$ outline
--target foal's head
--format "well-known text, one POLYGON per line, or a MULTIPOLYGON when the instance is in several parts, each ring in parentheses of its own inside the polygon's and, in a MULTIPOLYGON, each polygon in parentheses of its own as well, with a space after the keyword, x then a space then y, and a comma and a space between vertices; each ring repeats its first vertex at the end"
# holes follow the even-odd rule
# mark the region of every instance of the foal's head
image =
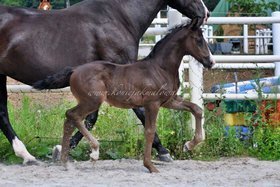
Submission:
POLYGON ((205 39, 204 40, 203 31, 200 29, 194 29, 189 26, 184 26, 187 27, 187 31, 184 29, 187 35, 187 36, 183 42, 182 43, 183 46, 182 46, 185 50, 185 54, 193 56, 196 60, 203 64, 204 67, 207 68, 211 68, 215 63, 214 59, 208 47, 208 45, 205 39))

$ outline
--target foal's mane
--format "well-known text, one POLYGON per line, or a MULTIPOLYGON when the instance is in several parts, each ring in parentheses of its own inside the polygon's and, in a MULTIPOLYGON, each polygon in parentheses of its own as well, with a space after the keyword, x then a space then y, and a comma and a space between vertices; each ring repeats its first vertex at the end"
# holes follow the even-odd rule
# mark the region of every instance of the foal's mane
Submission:
POLYGON ((152 50, 149 54, 149 55, 142 59, 142 60, 146 60, 152 58, 157 51, 161 48, 162 44, 166 43, 171 37, 173 35, 184 28, 188 29, 190 26, 190 22, 188 22, 186 23, 174 26, 173 28, 169 29, 166 35, 161 40, 157 42, 155 46, 154 46, 152 50))

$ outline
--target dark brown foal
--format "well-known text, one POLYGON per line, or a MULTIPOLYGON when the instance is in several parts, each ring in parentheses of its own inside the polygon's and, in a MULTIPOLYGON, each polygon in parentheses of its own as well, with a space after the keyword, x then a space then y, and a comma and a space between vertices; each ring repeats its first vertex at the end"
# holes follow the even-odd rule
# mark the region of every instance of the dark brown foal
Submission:
MULTIPOLYGON (((152 144, 156 128, 156 121, 158 113, 160 107, 163 107, 172 109, 189 111, 195 116, 196 122, 196 126, 194 138, 185 144, 188 150, 192 150, 203 139, 201 122, 202 116, 202 109, 195 104, 184 100, 176 94, 179 87, 179 75, 178 70, 184 55, 191 55, 195 58, 207 68, 211 68, 215 64, 201 30, 193 30, 190 25, 185 25, 176 28, 159 42, 156 45, 151 53, 144 59, 129 65, 118 65, 105 61, 97 61, 80 66, 74 69, 70 68, 65 70, 64 76, 62 72, 61 77, 66 80, 70 80, 70 84, 71 90, 79 104, 66 112, 66 120, 64 126, 64 134, 62 144, 62 161, 66 163, 69 151, 69 141, 75 127, 85 136, 90 143, 92 149, 91 158, 97 161, 99 154, 99 146, 98 142, 89 132, 85 127, 82 122, 88 114, 98 110, 102 103, 106 102, 114 106, 121 108, 127 108, 144 107, 146 116, 145 136, 146 142, 144 156, 144 166, 151 172, 158 172, 151 161, 151 156, 152 144)), ((51 84, 62 80, 58 76, 54 76, 42 81, 34 86, 36 88, 42 87, 43 84, 51 84)))

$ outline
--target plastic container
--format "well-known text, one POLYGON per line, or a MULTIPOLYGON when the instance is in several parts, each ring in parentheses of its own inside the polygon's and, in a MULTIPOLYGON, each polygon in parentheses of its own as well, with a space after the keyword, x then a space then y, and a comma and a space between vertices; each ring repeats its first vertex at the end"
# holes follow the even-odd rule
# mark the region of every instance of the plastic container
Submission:
POLYGON ((230 132, 230 131, 234 130, 235 134, 235 137, 243 141, 246 140, 250 139, 251 138, 253 133, 251 129, 249 127, 243 126, 226 126, 225 129, 225 136, 228 137, 230 132))
POLYGON ((247 121, 246 123, 246 118, 248 119, 249 116, 253 114, 248 113, 240 112, 237 113, 228 113, 224 114, 224 120, 226 125, 229 126, 247 126, 249 125, 247 121))

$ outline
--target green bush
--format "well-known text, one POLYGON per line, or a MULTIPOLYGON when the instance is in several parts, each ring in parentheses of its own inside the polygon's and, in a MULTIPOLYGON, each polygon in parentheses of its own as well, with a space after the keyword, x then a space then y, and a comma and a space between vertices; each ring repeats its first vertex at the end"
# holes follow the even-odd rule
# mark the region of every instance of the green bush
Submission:
POLYGON ((254 131, 254 134, 252 140, 253 145, 250 148, 250 155, 258 158, 262 160, 279 160, 280 158, 280 128, 264 127, 256 127, 254 131))
MULTIPOLYGON (((187 153, 183 153, 183 147, 186 141, 193 137, 193 133, 189 126, 190 122, 190 113, 170 110, 166 109, 161 109, 157 121, 157 131, 164 146, 169 149, 172 156, 176 159, 188 159, 213 160, 221 157, 244 156, 251 156, 266 160, 280 160, 280 129, 273 128, 263 123, 260 113, 257 115, 248 116, 248 122, 252 121, 250 128, 253 133, 249 139, 241 140, 236 137, 236 129, 230 128, 226 134, 225 128, 223 114, 216 111, 206 111, 205 118, 205 126, 206 139, 194 151, 187 153), (257 126, 253 126, 256 122, 260 124, 257 126)), ((76 104, 73 102, 65 101, 56 105, 44 107, 32 101, 27 97, 24 97, 20 108, 16 108, 9 103, 9 112, 11 122, 15 130, 30 152, 37 158, 44 160, 50 160, 52 149, 54 145, 60 144, 61 140, 65 115, 65 111, 76 104)), ((142 159, 143 155, 144 141, 143 127, 132 111, 114 108, 104 104, 99 111, 99 117, 92 133, 100 141, 100 159, 110 159, 129 158, 142 159)), ((0 131, 0 162, 11 163, 20 163, 23 161, 14 155, 12 148, 4 136, 0 131)), ((88 160, 90 151, 88 143, 84 139, 71 153, 71 157, 76 160, 88 160)), ((152 155, 157 156, 154 150, 152 155)))

